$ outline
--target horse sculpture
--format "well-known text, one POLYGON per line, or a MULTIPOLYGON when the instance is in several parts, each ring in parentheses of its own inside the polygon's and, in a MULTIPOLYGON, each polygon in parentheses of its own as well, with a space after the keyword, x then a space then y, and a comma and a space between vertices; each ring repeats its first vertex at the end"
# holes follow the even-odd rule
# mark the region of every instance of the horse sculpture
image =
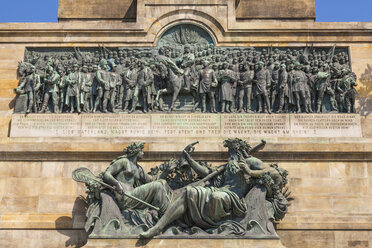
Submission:
POLYGON ((180 93, 185 93, 191 94, 193 98, 192 107, 193 113, 198 105, 197 98, 197 81, 194 74, 189 72, 188 75, 185 75, 186 70, 180 69, 172 60, 167 57, 158 55, 156 65, 160 73, 160 75, 166 83, 166 88, 158 89, 155 101, 155 105, 158 106, 159 110, 163 111, 163 101, 161 96, 165 94, 173 94, 171 104, 168 111, 173 111, 175 107, 175 103, 177 100, 180 93), (188 77, 191 82, 192 80, 191 87, 185 86, 185 77, 188 77))
POLYGON ((21 61, 18 64, 18 68, 17 72, 19 77, 23 77, 27 76, 27 75, 30 71, 31 67, 32 67, 34 66, 30 63, 21 61))

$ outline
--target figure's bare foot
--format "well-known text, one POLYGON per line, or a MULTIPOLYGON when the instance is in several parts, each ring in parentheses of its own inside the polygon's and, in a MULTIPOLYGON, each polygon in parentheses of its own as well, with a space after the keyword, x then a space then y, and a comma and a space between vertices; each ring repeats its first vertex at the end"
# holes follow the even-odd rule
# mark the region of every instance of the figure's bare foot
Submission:
POLYGON ((149 239, 160 234, 160 232, 157 228, 153 227, 151 228, 147 231, 140 234, 139 237, 142 239, 149 239))

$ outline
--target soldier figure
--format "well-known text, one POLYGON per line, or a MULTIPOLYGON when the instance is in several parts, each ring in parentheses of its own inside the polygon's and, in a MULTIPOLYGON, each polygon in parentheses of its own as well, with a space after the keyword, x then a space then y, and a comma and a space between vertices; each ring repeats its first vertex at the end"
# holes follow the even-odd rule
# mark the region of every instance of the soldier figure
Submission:
POLYGON ((14 91, 18 94, 26 93, 27 95, 28 106, 26 112, 27 113, 31 113, 33 107, 35 113, 36 112, 37 112, 36 106, 34 100, 35 93, 39 91, 39 89, 41 86, 40 81, 40 77, 36 72, 36 68, 35 66, 31 66, 29 70, 29 75, 21 79, 19 86, 14 91))
POLYGON ((88 72, 88 68, 85 64, 82 68, 82 78, 81 97, 81 102, 83 105, 83 111, 86 112, 90 112, 93 106, 93 100, 92 89, 93 81, 92 74, 88 72))
POLYGON ((207 111, 206 102, 206 96, 208 95, 209 100, 210 104, 210 112, 214 113, 218 112, 216 110, 214 91, 210 89, 212 88, 216 88, 218 83, 217 80, 215 73, 213 69, 209 68, 209 61, 205 60, 203 62, 204 69, 199 72, 199 88, 198 92, 202 103, 202 112, 206 112, 207 111))
POLYGON ((318 69, 317 67, 313 67, 312 69, 312 73, 308 75, 308 83, 310 91, 311 101, 311 110, 314 111, 316 110, 316 85, 318 69))
POLYGON ((357 94, 357 92, 355 88, 353 88, 357 86, 356 79, 353 77, 348 77, 346 80, 345 84, 347 85, 347 88, 349 88, 346 92, 344 96, 344 104, 345 112, 348 113, 355 113, 355 98, 357 94))
POLYGON ((306 78, 307 78, 305 74, 301 69, 301 65, 298 61, 295 66, 295 70, 292 78, 293 90, 296 100, 297 113, 301 113, 300 98, 306 113, 308 113, 309 112, 308 107, 306 100, 305 91, 306 78))
POLYGON ((70 72, 70 71, 67 67, 67 74, 61 67, 60 69, 59 67, 58 72, 60 76, 59 88, 60 92, 60 97, 59 101, 60 101, 59 109, 61 113, 64 112, 64 108, 66 100, 67 92, 67 85, 66 80, 70 72))
POLYGON ((148 111, 154 111, 154 96, 156 95, 156 91, 154 81, 154 76, 153 69, 155 68, 154 64, 151 64, 150 67, 145 67, 146 79, 147 79, 146 82, 145 88, 146 86, 147 99, 147 103, 148 111))
POLYGON ((55 71, 54 70, 52 66, 48 66, 46 69, 46 75, 44 79, 45 86, 44 97, 42 108, 40 112, 45 113, 47 109, 48 103, 51 95, 52 95, 53 109, 54 114, 59 112, 58 101, 59 103, 59 97, 58 92, 59 94, 59 89, 60 75, 55 71))
POLYGON ((129 103, 133 98, 134 89, 135 89, 137 81, 137 70, 135 67, 135 63, 131 62, 130 65, 129 70, 128 70, 125 72, 123 77, 124 81, 125 95, 124 102, 124 106, 123 111, 126 112, 128 111, 129 107, 129 103))
POLYGON ((102 89, 99 84, 97 78, 98 65, 93 65, 93 69, 91 74, 92 78, 92 91, 93 105, 92 112, 96 112, 97 109, 100 104, 103 93, 102 89), (97 106, 96 104, 97 102, 97 106))
POLYGON ((230 107, 231 112, 235 112, 236 108, 236 96, 238 85, 238 81, 240 77, 238 60, 236 57, 236 53, 233 53, 233 57, 232 64, 229 65, 229 69, 233 71, 235 80, 233 80, 232 88, 233 100, 230 107))
POLYGON ((107 113, 107 104, 110 97, 110 74, 107 70, 109 69, 107 67, 108 65, 107 61, 103 58, 100 62, 100 68, 97 72, 96 75, 97 83, 98 97, 96 98, 95 105, 93 111, 94 113, 97 109, 98 105, 99 105, 102 98, 103 98, 102 105, 102 111, 103 113, 107 113))
POLYGON ((328 64, 324 64, 323 67, 323 71, 318 72, 317 77, 316 89, 317 91, 317 101, 316 112, 318 112, 318 113, 322 111, 322 106, 325 92, 326 93, 328 93, 330 97, 331 107, 333 111, 336 111, 337 109, 335 105, 334 93, 329 84, 329 81, 330 73, 328 64))
POLYGON ((74 105, 76 104, 78 114, 79 113, 81 112, 80 105, 79 97, 80 95, 80 91, 82 76, 80 72, 78 70, 78 66, 75 62, 72 72, 66 77, 66 82, 68 86, 67 90, 66 105, 70 105, 70 112, 73 113, 74 111, 74 105))
POLYGON ((283 111, 283 107, 285 107, 284 113, 285 112, 288 112, 288 99, 289 95, 288 82, 288 74, 286 70, 286 65, 284 64, 283 63, 280 67, 278 84, 279 90, 279 99, 280 97, 279 104, 279 108, 277 112, 280 113, 282 113, 283 111))
POLYGON ((148 94, 149 96, 149 92, 147 92, 147 87, 148 81, 153 81, 153 76, 151 80, 151 75, 149 75, 148 70, 148 69, 142 61, 138 61, 139 70, 137 76, 137 80, 136 85, 134 91, 132 103, 132 107, 129 113, 134 112, 139 100, 139 95, 141 94, 142 95, 143 105, 143 112, 147 114, 148 100, 152 101, 151 100, 151 96, 149 100, 148 94))
POLYGON ((355 112, 354 107, 355 98, 356 94, 356 90, 353 88, 357 85, 354 79, 354 78, 347 74, 347 70, 342 68, 342 72, 344 76, 343 78, 339 80, 339 84, 338 82, 336 89, 338 94, 338 102, 339 112, 353 113, 355 112))
POLYGON ((289 62, 288 69, 288 109, 290 112, 294 112, 294 108, 295 102, 293 91, 295 74, 295 67, 293 63, 291 62, 289 62))
MULTIPOLYGON (((121 85, 118 85, 117 88, 117 92, 118 96, 116 108, 122 110, 123 105, 124 89, 124 81, 123 79, 125 71, 127 70, 126 65, 127 64, 129 64, 123 57, 120 59, 120 63, 115 70, 115 72, 119 74, 121 81, 121 85)), ((122 52, 124 51, 119 50, 119 57, 122 52)))
POLYGON ((223 68, 219 73, 219 81, 221 82, 220 97, 220 101, 222 102, 221 107, 221 112, 224 113, 225 111, 229 113, 231 112, 231 105, 234 100, 233 93, 233 85, 236 79, 235 77, 235 73, 231 70, 229 68, 229 64, 226 62, 223 63, 223 68))
POLYGON ((304 70, 305 76, 306 76, 305 81, 305 99, 308 111, 311 113, 313 112, 312 107, 312 99, 311 88, 313 84, 312 85, 311 79, 310 81, 312 75, 310 71, 310 67, 308 66, 306 66, 304 70))
POLYGON ((275 101, 279 95, 279 82, 278 84, 279 78, 279 68, 280 70, 279 62, 275 62, 271 71, 271 111, 274 111, 274 107, 275 101))
POLYGON ((191 52, 189 44, 184 47, 184 52, 183 56, 179 59, 176 62, 180 64, 180 68, 184 70, 184 88, 186 91, 190 91, 191 85, 191 68, 194 64, 195 60, 195 55, 192 53, 191 52))
POLYGON ((270 102, 267 91, 267 88, 270 88, 271 77, 269 72, 268 70, 264 68, 264 63, 261 61, 259 61, 256 66, 257 66, 257 69, 254 76, 254 81, 255 85, 254 94, 257 98, 258 106, 258 112, 265 112, 265 109, 270 115, 271 113, 270 106, 270 102), (266 105, 267 106, 263 107, 263 99, 266 105))
POLYGON ((242 112, 244 108, 244 97, 247 97, 247 106, 245 111, 247 112, 251 112, 251 103, 252 87, 252 83, 254 75, 254 71, 249 70, 248 66, 245 64, 241 64, 241 68, 239 84, 239 107, 238 112, 242 112))
POLYGON ((115 113, 116 112, 115 107, 116 106, 115 102, 118 91, 118 86, 119 88, 121 84, 122 86, 122 80, 120 74, 116 72, 117 67, 116 64, 112 64, 112 67, 110 81, 110 104, 111 112, 115 113))

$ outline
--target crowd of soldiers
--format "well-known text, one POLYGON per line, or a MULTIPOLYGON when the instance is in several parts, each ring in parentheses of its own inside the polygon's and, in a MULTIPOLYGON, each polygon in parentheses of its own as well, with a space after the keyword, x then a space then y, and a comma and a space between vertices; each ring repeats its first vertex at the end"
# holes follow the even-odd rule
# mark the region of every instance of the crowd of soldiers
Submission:
POLYGON ((199 109, 203 112, 229 112, 304 113, 334 111, 345 113, 355 112, 356 77, 350 68, 348 52, 341 49, 309 48, 284 49, 272 48, 222 48, 206 44, 195 46, 186 45, 179 48, 168 46, 152 49, 132 48, 114 49, 100 48, 95 51, 83 52, 76 48, 71 52, 50 53, 28 52, 19 67, 20 81, 15 93, 27 95, 27 113, 33 112, 38 113, 51 112, 55 113, 70 112, 132 112, 140 110, 144 112, 163 110, 163 94, 173 92, 171 75, 161 70, 165 67, 171 69, 182 82, 181 94, 193 98, 193 110, 199 109))

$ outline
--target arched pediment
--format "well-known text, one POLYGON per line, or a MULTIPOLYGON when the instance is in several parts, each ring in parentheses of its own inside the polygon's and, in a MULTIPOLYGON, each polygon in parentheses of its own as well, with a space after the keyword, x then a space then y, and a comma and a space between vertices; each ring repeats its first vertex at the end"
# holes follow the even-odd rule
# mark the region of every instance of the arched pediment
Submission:
POLYGON ((173 27, 177 25, 184 24, 192 24, 206 31, 213 40, 213 44, 217 44, 219 40, 222 40, 224 29, 222 24, 218 20, 211 16, 205 13, 200 11, 183 9, 184 10, 180 10, 169 12, 161 16, 152 22, 147 31, 149 36, 153 36, 154 44, 155 45, 157 44, 160 37, 166 32, 173 27))
POLYGON ((163 46, 168 44, 177 45, 186 45, 197 46, 201 44, 216 44, 213 38, 208 31, 201 27, 201 26, 189 23, 182 23, 167 28, 161 35, 157 41, 157 46, 163 46))

